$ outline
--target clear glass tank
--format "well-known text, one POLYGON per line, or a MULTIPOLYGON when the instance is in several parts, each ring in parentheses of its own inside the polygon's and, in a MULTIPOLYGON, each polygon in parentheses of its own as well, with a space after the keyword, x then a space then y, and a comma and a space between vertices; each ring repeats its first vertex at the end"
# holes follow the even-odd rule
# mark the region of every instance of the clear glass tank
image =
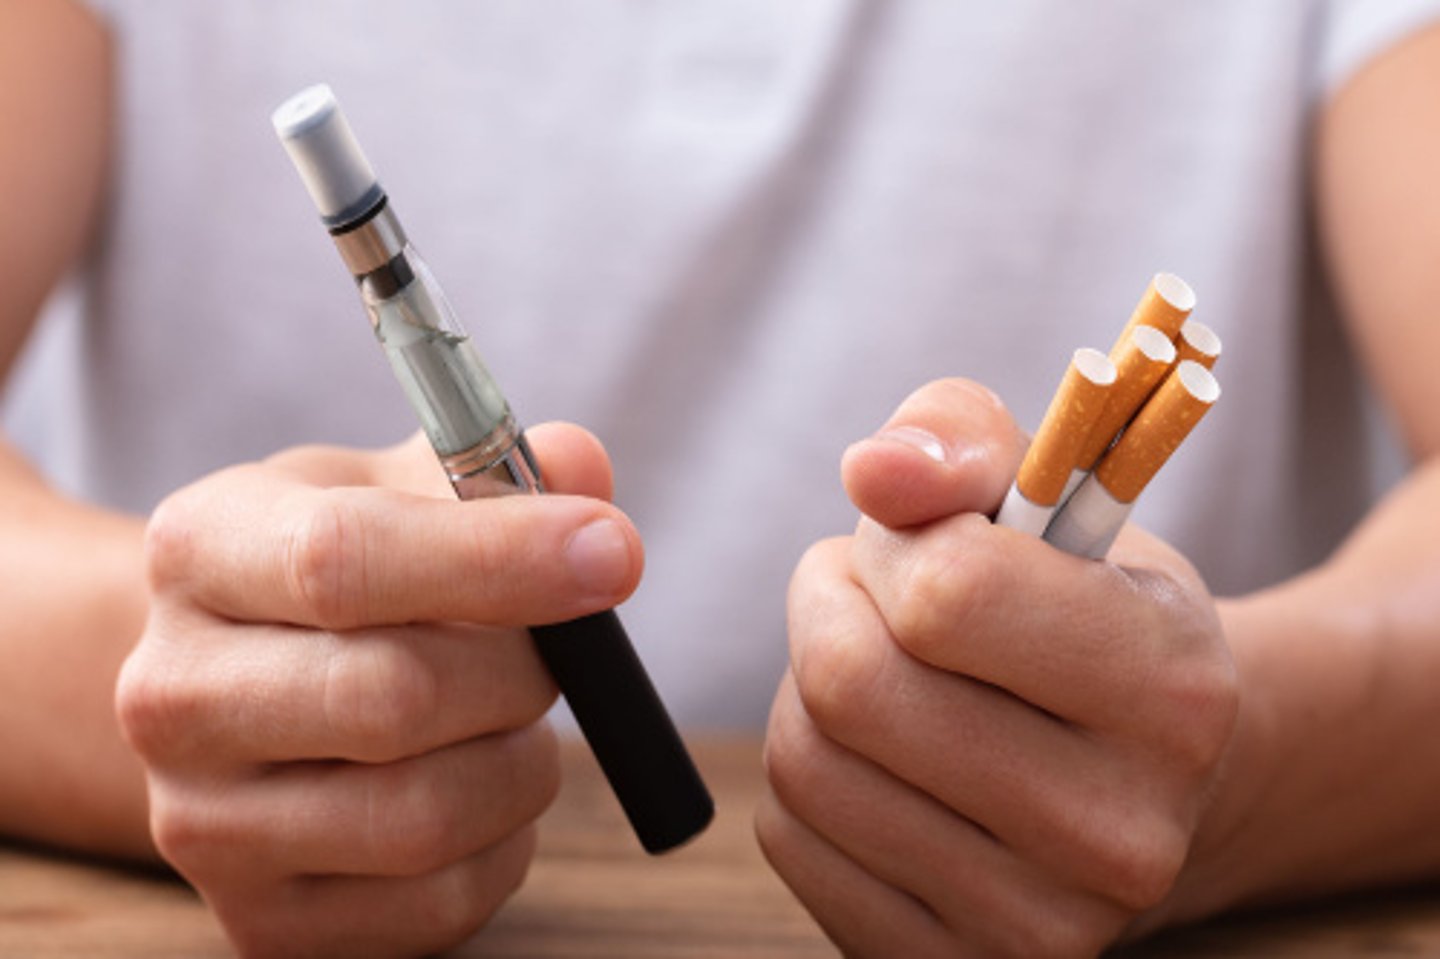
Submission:
POLYGON ((376 284, 367 279, 359 287, 376 334, 433 447, 442 457, 462 453, 492 438, 497 428, 505 425, 512 434, 517 431, 507 403, 423 261, 407 243, 403 254, 415 279, 386 297, 378 294, 376 284))

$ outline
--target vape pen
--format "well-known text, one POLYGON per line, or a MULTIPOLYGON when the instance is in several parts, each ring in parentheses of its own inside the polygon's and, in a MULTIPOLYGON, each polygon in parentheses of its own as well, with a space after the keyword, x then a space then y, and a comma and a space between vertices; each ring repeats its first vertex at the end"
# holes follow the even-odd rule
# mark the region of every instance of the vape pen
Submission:
MULTIPOLYGON (((522 431, 423 261, 411 245, 328 86, 319 84, 294 95, 275 111, 272 120, 358 288, 374 330, 458 497, 465 500, 511 492, 542 493, 541 476, 522 431)), ((645 850, 653 854, 675 847, 702 831, 713 816, 713 801, 614 611, 605 611, 565 623, 532 627, 530 632, 645 850)))

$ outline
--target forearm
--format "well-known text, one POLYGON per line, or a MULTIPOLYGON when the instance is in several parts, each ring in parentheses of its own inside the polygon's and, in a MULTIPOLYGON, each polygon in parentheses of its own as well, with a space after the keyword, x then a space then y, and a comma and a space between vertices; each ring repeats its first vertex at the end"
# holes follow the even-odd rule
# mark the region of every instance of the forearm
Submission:
POLYGON ((12 451, 0 444, 0 601, 7 613, 0 625, 0 655, 7 666, 0 672, 0 833, 108 855, 151 857, 143 779, 139 764, 120 738, 113 708, 113 689, 119 666, 143 628, 146 601, 141 562, 142 521, 66 500, 45 486, 12 451))
POLYGON ((1433 827, 1440 810, 1440 738, 1434 737, 1440 664, 1440 462, 1434 460, 1387 497, 1329 562, 1308 574, 1250 597, 1223 603, 1221 611, 1240 677, 1241 714, 1222 784, 1202 821, 1191 861, 1166 911, 1169 919, 1191 918, 1238 904, 1278 900, 1418 877, 1440 871, 1440 834, 1433 827))
POLYGON ((1440 78, 1440 28, 1431 25, 1373 59, 1327 99, 1314 130, 1311 183, 1327 272, 1359 354, 1420 467, 1379 505, 1328 562, 1302 577, 1242 600, 1222 604, 1222 615, 1239 673, 1241 712, 1224 779, 1202 820, 1192 856, 1161 921, 1194 917, 1239 903, 1271 901, 1440 873, 1440 739, 1434 735, 1440 677, 1440 384, 1431 373, 1440 332, 1431 315, 1440 277, 1429 264, 1440 208, 1428 185, 1440 150, 1440 123, 1425 109, 1440 78))

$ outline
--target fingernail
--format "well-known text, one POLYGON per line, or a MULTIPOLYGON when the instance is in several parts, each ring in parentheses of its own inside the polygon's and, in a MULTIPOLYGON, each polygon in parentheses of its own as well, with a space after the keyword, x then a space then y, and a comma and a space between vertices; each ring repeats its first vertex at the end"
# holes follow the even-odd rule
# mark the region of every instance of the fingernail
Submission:
POLYGON ((913 427, 897 427, 878 434, 876 439, 900 443, 919 450, 935 461, 943 463, 948 459, 945 445, 934 435, 924 430, 913 427))
POLYGON ((631 552, 628 538, 615 520, 606 518, 594 521, 573 533, 565 547, 566 558, 581 588, 593 595, 604 595, 616 592, 622 587, 630 575, 631 563, 631 552))

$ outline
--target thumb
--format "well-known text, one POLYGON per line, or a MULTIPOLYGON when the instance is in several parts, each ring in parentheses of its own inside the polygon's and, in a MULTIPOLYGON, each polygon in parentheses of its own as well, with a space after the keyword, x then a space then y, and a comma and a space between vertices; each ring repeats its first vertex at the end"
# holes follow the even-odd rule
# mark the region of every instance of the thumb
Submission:
POLYGON ((957 378, 933 381, 910 395, 876 435, 849 446, 842 460, 842 481, 852 502, 866 515, 890 529, 914 526, 962 512, 994 513, 1015 475, 1025 447, 1025 438, 995 393, 972 381, 957 378))

